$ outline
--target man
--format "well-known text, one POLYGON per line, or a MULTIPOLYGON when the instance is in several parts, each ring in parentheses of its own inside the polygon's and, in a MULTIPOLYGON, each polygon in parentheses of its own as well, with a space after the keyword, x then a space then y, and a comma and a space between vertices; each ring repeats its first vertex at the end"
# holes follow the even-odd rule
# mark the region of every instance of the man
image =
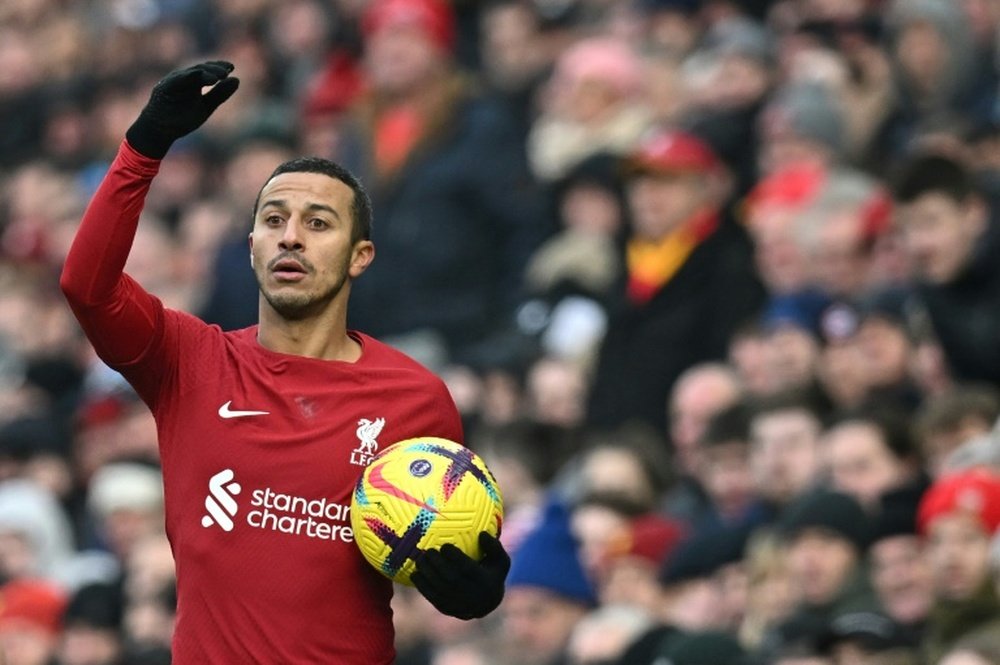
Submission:
POLYGON ((923 640, 924 655, 927 662, 937 662, 960 638, 994 634, 1000 629, 1000 600, 990 572, 990 544, 1000 525, 1000 476, 981 467, 951 474, 936 480, 921 498, 917 514, 917 526, 924 540, 934 589, 934 601, 923 640))
POLYGON ((380 221, 372 232, 382 258, 355 287, 349 312, 356 325, 434 363, 491 365, 517 352, 518 338, 510 335, 515 309, 522 299, 521 279, 529 257, 549 232, 543 199, 529 172, 524 147, 512 117, 501 105, 488 105, 456 71, 453 51, 457 34, 452 9, 442 0, 382 0, 368 4, 361 21, 367 94, 351 110, 342 135, 341 160, 368 183, 380 221))
POLYGON ((796 392, 788 392, 764 398, 754 405, 749 424, 750 438, 749 466, 752 473, 756 493, 766 505, 777 511, 817 485, 822 473, 821 422, 816 407, 808 397, 796 392))
POLYGON ((933 594, 930 570, 921 540, 917 533, 916 512, 923 488, 910 487, 889 492, 880 498, 878 515, 873 520, 872 537, 868 552, 868 566, 871 583, 886 615, 897 624, 902 635, 912 646, 920 643, 933 602, 933 594))
POLYGON ((565 662, 565 651, 574 628, 583 617, 597 605, 597 598, 591 581, 587 575, 580 557, 579 544, 572 531, 568 508, 553 499, 544 507, 538 526, 528 534, 514 553, 506 596, 500 611, 502 616, 503 650, 508 659, 521 665, 557 665, 565 662))
POLYGON ((650 135, 625 159, 625 190, 631 225, 626 240, 623 270, 609 315, 608 331, 600 348, 590 402, 591 424, 611 428, 629 421, 641 421, 661 431, 666 429, 665 405, 675 380, 687 369, 696 363, 724 358, 730 334, 755 312, 763 294, 753 270, 749 247, 743 233, 724 220, 724 205, 728 192, 728 176, 723 164, 707 144, 692 134, 669 130, 650 135))
POLYGON ((920 469, 918 456, 909 434, 908 424, 903 415, 889 410, 867 409, 841 415, 825 432, 822 439, 832 488, 850 495, 870 512, 877 512, 879 499, 883 494, 916 480, 920 469))
POLYGON ((784 536, 788 570, 794 585, 800 592, 799 605, 781 628, 784 635, 791 626, 800 626, 808 633, 814 630, 816 639, 835 617, 847 612, 877 609, 877 602, 863 570, 863 559, 869 536, 869 524, 861 506, 848 495, 827 490, 819 490, 800 497, 783 512, 780 521, 780 529, 784 536))
POLYGON ((931 155, 916 158, 906 165, 894 188, 904 243, 920 279, 918 290, 952 373, 959 381, 985 381, 995 384, 1000 382, 1000 351, 995 343, 1000 335, 1000 318, 994 305, 1000 297, 1000 269, 995 259, 1000 234, 994 221, 990 203, 961 164, 946 157, 931 155))
MULTIPOLYGON (((381 445, 408 437, 432 435, 461 440, 461 420, 442 382, 404 355, 346 326, 347 301, 353 284, 375 257, 368 235, 372 216, 365 191, 350 172, 319 158, 295 160, 281 164, 260 191, 254 209, 249 258, 260 287, 259 325, 228 333, 164 305, 122 272, 148 188, 172 142, 199 127, 238 87, 231 63, 210 62, 174 72, 158 83, 86 212, 64 267, 60 285, 100 358, 125 376, 156 416, 164 476, 166 528, 177 564, 177 618, 172 662, 392 663, 394 656, 389 581, 365 563, 353 541, 348 512, 352 488, 371 454, 381 445)), ((486 557, 480 565, 451 547, 424 553, 414 583, 437 608, 462 619, 485 615, 499 604, 509 560, 497 540, 481 538, 486 557)))

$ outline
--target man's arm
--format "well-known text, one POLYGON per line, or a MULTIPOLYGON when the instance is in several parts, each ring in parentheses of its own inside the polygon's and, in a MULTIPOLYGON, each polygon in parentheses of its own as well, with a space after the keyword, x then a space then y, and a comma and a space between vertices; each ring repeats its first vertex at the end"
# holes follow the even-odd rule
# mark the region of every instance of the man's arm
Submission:
POLYGON ((156 85, 146 106, 128 131, 127 138, 87 209, 70 250, 60 280, 60 285, 81 325, 101 358, 111 366, 121 366, 137 360, 154 339, 162 317, 162 305, 123 272, 149 186, 172 142, 200 126, 222 102, 235 92, 239 80, 228 76, 234 67, 225 62, 209 62, 171 73, 156 85), (215 86, 203 95, 202 88, 206 86, 215 86))

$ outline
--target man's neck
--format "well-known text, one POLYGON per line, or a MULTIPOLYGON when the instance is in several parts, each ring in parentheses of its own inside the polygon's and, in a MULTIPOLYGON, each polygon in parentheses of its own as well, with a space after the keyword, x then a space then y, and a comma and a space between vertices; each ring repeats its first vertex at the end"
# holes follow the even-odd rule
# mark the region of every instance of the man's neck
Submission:
POLYGON ((344 312, 326 311, 317 316, 296 320, 290 320, 282 317, 267 305, 262 305, 257 335, 258 341, 265 348, 280 353, 327 360, 354 362, 360 358, 362 350, 360 343, 347 334, 344 312))

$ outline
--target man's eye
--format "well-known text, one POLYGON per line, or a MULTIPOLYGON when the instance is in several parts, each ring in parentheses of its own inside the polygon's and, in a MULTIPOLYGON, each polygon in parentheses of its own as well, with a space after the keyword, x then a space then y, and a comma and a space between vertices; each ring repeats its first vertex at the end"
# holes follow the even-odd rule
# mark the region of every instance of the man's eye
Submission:
POLYGON ((270 215, 265 218, 266 223, 274 225, 282 223, 282 218, 277 215, 270 215))
POLYGON ((319 218, 313 218, 308 221, 310 226, 317 229, 324 228, 327 226, 326 220, 319 218))

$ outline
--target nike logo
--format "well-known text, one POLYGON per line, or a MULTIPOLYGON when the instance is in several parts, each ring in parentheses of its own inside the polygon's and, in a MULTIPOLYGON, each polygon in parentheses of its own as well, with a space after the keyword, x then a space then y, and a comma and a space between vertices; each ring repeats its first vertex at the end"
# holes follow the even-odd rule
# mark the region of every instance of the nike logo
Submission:
POLYGON ((252 416, 267 415, 270 413, 266 411, 246 410, 231 410, 230 407, 232 401, 230 400, 223 404, 218 410, 218 414, 222 419, 227 419, 252 416))

